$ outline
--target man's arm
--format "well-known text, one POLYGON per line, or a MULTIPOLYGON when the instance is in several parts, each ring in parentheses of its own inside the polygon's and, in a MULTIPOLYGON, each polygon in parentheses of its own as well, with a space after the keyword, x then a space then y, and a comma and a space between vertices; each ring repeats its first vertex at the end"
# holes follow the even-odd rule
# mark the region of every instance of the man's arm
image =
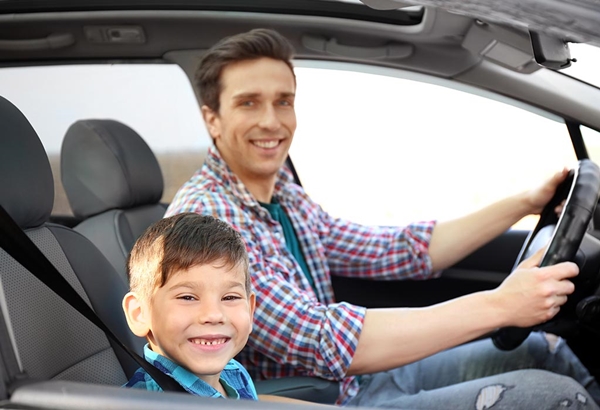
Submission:
POLYGON ((429 247, 429 254, 431 258, 433 271, 441 270, 451 266, 508 229, 526 215, 540 213, 544 206, 553 196, 557 186, 566 178, 569 170, 565 169, 557 173, 538 188, 501 200, 467 216, 446 222, 438 222, 433 231, 429 247))
POLYGON ((521 263, 519 267, 495 290, 478 292, 425 308, 387 309, 368 309, 365 318, 357 349, 347 374, 362 374, 388 370, 420 359, 471 340, 501 327, 510 326, 530 327, 548 320, 558 313, 560 306, 566 302, 567 295, 573 293, 574 285, 568 279, 578 274, 578 266, 571 262, 567 262, 544 268, 537 267, 545 249, 541 249, 534 255, 521 263))

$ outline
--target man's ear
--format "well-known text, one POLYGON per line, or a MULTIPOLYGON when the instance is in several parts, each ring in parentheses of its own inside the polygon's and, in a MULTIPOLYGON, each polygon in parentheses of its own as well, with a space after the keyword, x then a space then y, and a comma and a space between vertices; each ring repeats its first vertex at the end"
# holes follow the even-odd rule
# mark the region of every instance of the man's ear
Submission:
POLYGON ((151 329, 150 316, 150 312, 148 312, 149 307, 141 301, 137 294, 133 292, 128 292, 123 299, 122 305, 129 327, 136 336, 143 337, 147 336, 151 329))
POLYGON ((214 111, 206 105, 203 105, 201 108, 202 116, 206 125, 207 129, 213 140, 215 140, 220 137, 221 133, 221 128, 220 119, 217 112, 214 111))

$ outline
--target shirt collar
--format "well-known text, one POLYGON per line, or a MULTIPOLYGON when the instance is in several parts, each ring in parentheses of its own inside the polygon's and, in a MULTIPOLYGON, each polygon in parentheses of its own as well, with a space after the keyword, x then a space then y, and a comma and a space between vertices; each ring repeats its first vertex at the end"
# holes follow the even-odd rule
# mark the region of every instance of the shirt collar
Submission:
MULTIPOLYGON (((224 184, 228 185, 237 197, 242 200, 245 205, 256 207, 260 206, 258 202, 246 187, 242 181, 233 173, 222 157, 215 145, 213 143, 209 148, 206 160, 206 164, 208 168, 218 175, 224 184)), ((289 184, 294 182, 293 176, 291 172, 287 167, 283 166, 277 173, 273 196, 278 198, 279 202, 292 201, 294 196, 289 189, 289 184)))
MULTIPOLYGON (((173 378, 187 391, 192 394, 211 397, 223 397, 221 393, 208 384, 191 372, 162 355, 155 352, 150 349, 149 344, 145 344, 144 353, 145 359, 159 369, 164 373, 173 378)), ((220 377, 220 382, 223 386, 229 398, 238 399, 240 398, 239 394, 236 389, 230 386, 223 377, 220 377)), ((229 362, 223 371, 230 371, 236 369, 235 365, 231 366, 229 362)))

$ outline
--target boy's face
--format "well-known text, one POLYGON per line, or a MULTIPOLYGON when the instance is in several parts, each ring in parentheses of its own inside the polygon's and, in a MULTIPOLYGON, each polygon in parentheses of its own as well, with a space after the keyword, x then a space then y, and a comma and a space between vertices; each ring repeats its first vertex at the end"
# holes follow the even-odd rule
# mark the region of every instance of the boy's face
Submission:
POLYGON ((164 286, 158 289, 150 302, 142 308, 142 314, 147 326, 147 337, 152 350, 183 366, 214 387, 218 386, 220 373, 228 361, 240 352, 245 345, 251 331, 255 300, 254 294, 248 295, 245 286, 245 274, 243 268, 239 266, 232 269, 217 265, 199 265, 184 271, 174 272, 164 286))
POLYGON ((282 61, 266 58, 236 62, 227 66, 222 70, 221 77, 222 90, 219 98, 220 108, 217 114, 204 105, 202 109, 204 119, 219 151, 233 172, 246 181, 257 181, 274 176, 285 161, 296 127, 296 118, 294 108, 295 90, 296 86, 294 76, 289 66, 282 61))

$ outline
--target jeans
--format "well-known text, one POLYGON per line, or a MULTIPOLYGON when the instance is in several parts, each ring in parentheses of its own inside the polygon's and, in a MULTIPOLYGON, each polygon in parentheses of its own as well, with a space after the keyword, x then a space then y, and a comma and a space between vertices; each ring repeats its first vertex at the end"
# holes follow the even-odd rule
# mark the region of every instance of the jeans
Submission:
POLYGON ((490 339, 481 340, 447 350, 410 364, 385 372, 362 376, 358 395, 351 400, 348 406, 406 409, 455 409, 492 410, 599 409, 596 403, 600 403, 600 387, 574 354, 563 339, 549 334, 534 332, 521 346, 512 351, 501 351, 494 346, 490 339))

